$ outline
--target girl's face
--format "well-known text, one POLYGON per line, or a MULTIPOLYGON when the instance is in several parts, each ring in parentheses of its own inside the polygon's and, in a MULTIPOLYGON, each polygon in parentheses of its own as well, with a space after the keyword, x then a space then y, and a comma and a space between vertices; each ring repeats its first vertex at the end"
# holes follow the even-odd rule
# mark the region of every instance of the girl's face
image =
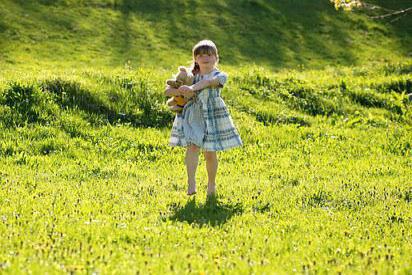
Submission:
POLYGON ((215 55, 211 54, 203 53, 204 54, 200 54, 195 57, 195 61, 199 64, 200 68, 205 69, 209 69, 214 67, 217 61, 217 59, 215 55))

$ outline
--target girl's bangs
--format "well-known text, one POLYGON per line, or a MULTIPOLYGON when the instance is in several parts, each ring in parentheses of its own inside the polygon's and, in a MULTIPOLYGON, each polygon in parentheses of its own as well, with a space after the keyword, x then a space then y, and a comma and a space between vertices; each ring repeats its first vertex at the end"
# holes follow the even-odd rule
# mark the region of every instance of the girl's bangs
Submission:
POLYGON ((196 57, 197 55, 206 54, 211 55, 215 55, 216 57, 216 51, 212 46, 206 45, 202 45, 198 47, 194 50, 194 56, 196 57))

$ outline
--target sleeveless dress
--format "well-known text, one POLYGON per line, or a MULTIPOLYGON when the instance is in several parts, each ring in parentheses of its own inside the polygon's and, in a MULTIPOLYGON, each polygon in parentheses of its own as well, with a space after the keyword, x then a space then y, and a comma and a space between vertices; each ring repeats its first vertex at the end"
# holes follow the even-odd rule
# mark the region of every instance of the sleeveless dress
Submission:
POLYGON ((185 105, 181 114, 176 114, 173 124, 169 145, 173 146, 180 146, 185 147, 191 144, 196 145, 205 151, 222 151, 231 148, 243 145, 239 133, 235 127, 226 105, 221 97, 221 90, 227 79, 227 75, 215 69, 209 73, 204 75, 196 74, 193 83, 194 84, 203 79, 209 79, 217 77, 221 87, 206 88, 197 92, 195 96, 185 105))

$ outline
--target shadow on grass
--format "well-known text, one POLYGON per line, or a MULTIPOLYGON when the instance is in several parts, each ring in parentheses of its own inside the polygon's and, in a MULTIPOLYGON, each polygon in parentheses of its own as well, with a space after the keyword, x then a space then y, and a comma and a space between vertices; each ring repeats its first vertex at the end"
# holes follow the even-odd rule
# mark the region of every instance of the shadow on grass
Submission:
POLYGON ((41 86, 42 90, 54 94, 56 103, 63 109, 79 109, 85 112, 87 115, 86 119, 94 125, 96 116, 102 121, 108 122, 112 124, 121 123, 128 123, 135 127, 164 127, 168 125, 171 120, 171 114, 167 112, 163 111, 158 108, 156 100, 148 94, 148 91, 135 91, 137 102, 129 102, 128 110, 123 110, 118 106, 124 105, 127 100, 119 96, 118 102, 111 102, 111 106, 107 101, 102 100, 99 95, 81 87, 79 83, 60 79, 44 81, 41 86), (142 111, 139 113, 133 112, 134 108, 142 111))
POLYGON ((240 203, 230 204, 224 203, 220 201, 218 196, 209 196, 205 203, 200 205, 196 205, 196 198, 194 197, 188 200, 185 206, 175 205, 171 205, 174 214, 167 219, 181 222, 185 221, 191 224, 196 224, 200 226, 209 225, 214 226, 218 226, 228 221, 233 215, 237 215, 242 213, 243 209, 240 203))
MULTIPOLYGON (((208 38, 214 40, 221 49, 219 60, 225 64, 238 65, 253 63, 276 68, 301 65, 317 65, 320 69, 327 63, 346 65, 355 65, 359 58, 358 44, 370 43, 370 39, 378 41, 390 35, 400 46, 392 49, 405 54, 410 54, 411 33, 410 28, 411 16, 405 16, 395 22, 373 21, 364 16, 336 11, 330 1, 296 0, 265 1, 255 0, 201 1, 166 0, 148 1, 141 0, 91 1, 75 1, 53 0, 29 1, 17 0, 8 12, 18 14, 22 18, 32 18, 33 31, 45 29, 59 37, 76 37, 81 41, 73 44, 65 42, 68 47, 80 48, 85 47, 90 48, 89 39, 95 35, 96 47, 100 46, 100 35, 103 39, 103 50, 108 52, 113 65, 129 60, 145 65, 149 57, 154 59, 154 63, 169 59, 168 55, 163 56, 164 52, 181 53, 190 61, 191 46, 201 39, 208 38), (91 33, 89 29, 83 26, 83 14, 75 12, 80 9, 86 12, 93 11, 96 26, 101 26, 98 32, 91 33), (60 6, 64 6, 65 12, 61 12, 60 6)), ((408 7, 407 1, 379 0, 369 0, 391 9, 408 7)), ((8 24, 0 16, 0 30, 8 28, 8 24)), ((0 44, 14 42, 2 39, 0 44)))
POLYGON ((251 60, 255 63, 267 65, 274 68, 278 68, 293 64, 311 64, 315 60, 327 60, 349 64, 356 62, 355 52, 349 42, 352 36, 351 32, 347 30, 348 19, 346 14, 339 14, 329 2, 305 0, 299 1, 277 1, 231 0, 222 2, 216 1, 206 2, 174 0, 172 2, 163 0, 156 1, 130 0, 117 1, 111 8, 120 11, 121 15, 111 25, 112 33, 107 39, 108 45, 115 45, 113 59, 114 63, 120 56, 123 60, 143 58, 142 52, 151 52, 157 49, 153 42, 146 45, 142 42, 138 51, 134 45, 132 37, 148 36, 144 33, 137 33, 135 28, 136 18, 150 25, 154 25, 163 32, 162 42, 173 46, 174 51, 185 49, 190 60, 191 46, 200 40, 206 38, 211 39, 224 48, 220 55, 220 60, 233 65, 239 65, 251 60))
MULTIPOLYGON (((391 34, 388 33, 387 35, 391 35, 394 40, 399 44, 399 51, 403 54, 408 56, 412 55, 411 47, 410 46, 412 43, 412 28, 410 27, 412 24, 412 17, 411 13, 402 13, 395 16, 388 16, 379 20, 375 20, 382 26, 386 26, 390 30, 391 34)), ((382 7, 383 9, 378 8, 370 10, 366 13, 370 16, 383 15, 393 13, 384 10, 386 9, 397 11, 404 10, 412 6, 411 1, 405 0, 396 1, 390 0, 369 0, 368 3, 376 5, 382 7)))

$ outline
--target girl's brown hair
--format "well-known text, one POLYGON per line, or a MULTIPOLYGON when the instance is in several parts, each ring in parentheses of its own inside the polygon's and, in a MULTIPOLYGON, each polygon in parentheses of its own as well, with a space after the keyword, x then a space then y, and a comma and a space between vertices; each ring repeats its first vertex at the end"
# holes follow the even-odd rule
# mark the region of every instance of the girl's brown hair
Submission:
POLYGON ((200 68, 196 61, 195 60, 196 56, 202 54, 211 54, 215 56, 217 60, 216 64, 218 63, 219 59, 218 51, 216 46, 213 41, 209 40, 204 40, 200 41, 194 46, 192 50, 193 58, 193 62, 191 68, 191 70, 194 75, 200 72, 200 68))

